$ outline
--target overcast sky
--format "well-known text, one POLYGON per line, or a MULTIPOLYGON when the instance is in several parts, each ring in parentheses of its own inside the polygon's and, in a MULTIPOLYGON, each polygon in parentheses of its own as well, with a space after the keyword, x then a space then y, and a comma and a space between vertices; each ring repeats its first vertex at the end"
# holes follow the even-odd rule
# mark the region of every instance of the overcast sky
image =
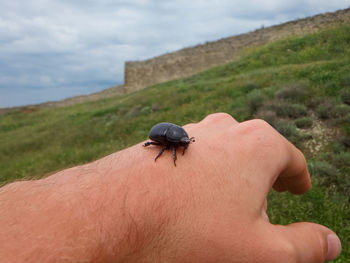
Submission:
POLYGON ((350 0, 198 0, 56 0, 0 0, 0 107, 14 106, 62 99, 73 96, 95 92, 118 84, 123 83, 124 61, 141 60, 190 46, 254 30, 260 28, 320 13, 333 11, 350 7, 350 0))

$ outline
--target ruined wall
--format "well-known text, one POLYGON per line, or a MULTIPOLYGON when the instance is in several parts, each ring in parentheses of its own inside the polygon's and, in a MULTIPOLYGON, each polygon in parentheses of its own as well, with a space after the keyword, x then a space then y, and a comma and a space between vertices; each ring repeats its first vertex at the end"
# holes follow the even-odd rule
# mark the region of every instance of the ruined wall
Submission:
POLYGON ((124 83, 126 92, 129 92, 141 89, 153 84, 164 82, 175 79, 186 77, 210 68, 217 65, 221 65, 230 62, 235 61, 239 58, 241 51, 245 48, 264 44, 268 42, 284 38, 295 35, 302 35, 315 32, 339 23, 346 23, 350 24, 350 8, 332 13, 328 13, 294 21, 271 27, 260 29, 250 33, 235 36, 193 47, 184 49, 147 60, 141 61, 125 62, 125 76, 124 83))

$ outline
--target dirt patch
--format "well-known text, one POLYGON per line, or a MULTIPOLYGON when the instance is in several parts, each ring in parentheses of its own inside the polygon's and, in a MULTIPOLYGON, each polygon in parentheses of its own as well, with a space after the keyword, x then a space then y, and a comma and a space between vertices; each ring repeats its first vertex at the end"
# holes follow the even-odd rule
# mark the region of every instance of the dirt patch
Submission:
POLYGON ((313 118, 313 124, 311 128, 309 129, 305 129, 305 131, 312 135, 312 139, 309 140, 304 143, 304 150, 307 155, 311 156, 315 156, 320 152, 323 150, 324 146, 328 145, 329 143, 330 142, 334 140, 338 135, 339 137, 339 131, 336 129, 327 127, 327 125, 323 122, 317 119, 318 118, 313 118))

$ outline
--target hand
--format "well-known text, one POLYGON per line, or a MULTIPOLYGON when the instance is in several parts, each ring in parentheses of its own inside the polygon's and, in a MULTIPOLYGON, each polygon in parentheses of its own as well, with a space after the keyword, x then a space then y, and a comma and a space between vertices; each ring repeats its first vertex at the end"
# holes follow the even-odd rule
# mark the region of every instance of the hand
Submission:
MULTIPOLYGON (((155 261, 164 262, 290 262, 319 263, 336 258, 340 252, 341 246, 338 237, 329 229, 321 225, 309 223, 297 223, 286 226, 270 224, 266 211, 267 206, 266 197, 272 186, 278 191, 288 191, 295 194, 304 194, 310 188, 310 178, 305 159, 302 153, 263 120, 255 120, 239 123, 227 114, 212 114, 199 123, 184 126, 189 135, 195 137, 196 142, 190 145, 185 155, 178 159, 176 169, 171 163, 171 154, 160 157, 152 166, 154 172, 162 170, 161 175, 150 176, 149 180, 155 180, 155 185, 160 184, 157 189, 165 189, 167 198, 163 197, 164 193, 160 194, 157 207, 170 212, 171 216, 165 220, 162 228, 161 239, 153 252, 155 261)), ((159 150, 159 147, 154 147, 150 154, 149 163, 159 150)))

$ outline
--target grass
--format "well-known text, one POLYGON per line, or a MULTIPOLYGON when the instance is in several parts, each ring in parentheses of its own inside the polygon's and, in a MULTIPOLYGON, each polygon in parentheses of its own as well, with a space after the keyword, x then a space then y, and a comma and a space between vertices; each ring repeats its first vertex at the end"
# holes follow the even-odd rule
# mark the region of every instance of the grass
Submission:
POLYGON ((113 152, 137 143, 146 138, 149 130, 155 124, 162 121, 172 122, 180 125, 190 122, 197 122, 211 112, 227 112, 240 121, 258 117, 266 120, 304 151, 308 160, 313 182, 312 188, 306 195, 300 196, 271 192, 268 199, 269 203, 268 212, 272 223, 286 224, 296 221, 310 221, 323 224, 335 230, 343 241, 343 251, 341 257, 334 262, 349 262, 350 254, 350 210, 349 206, 350 182, 350 120, 348 100, 350 92, 350 26, 340 26, 316 34, 291 38, 248 50, 240 61, 215 68, 188 78, 152 86, 132 94, 59 108, 45 108, 35 111, 16 110, 0 116, 0 183, 5 183, 21 179, 38 178, 64 168, 92 161, 113 152), (322 125, 329 133, 338 135, 328 140, 318 138, 315 134, 316 124, 322 125), (309 142, 316 139, 314 152, 310 150, 309 142))
POLYGON ((296 119, 294 122, 295 125, 299 128, 311 128, 313 123, 313 122, 312 118, 308 117, 303 117, 296 119))

